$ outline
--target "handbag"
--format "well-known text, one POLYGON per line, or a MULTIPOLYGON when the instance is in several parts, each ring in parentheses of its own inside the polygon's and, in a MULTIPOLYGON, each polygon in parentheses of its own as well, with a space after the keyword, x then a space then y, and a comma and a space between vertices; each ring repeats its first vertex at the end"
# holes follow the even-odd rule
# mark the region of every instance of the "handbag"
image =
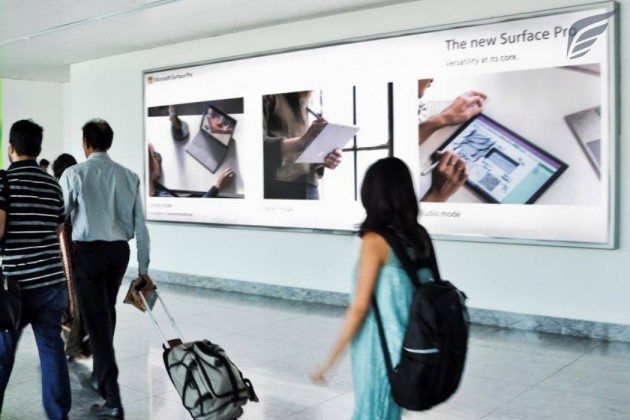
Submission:
POLYGON ((21 294, 19 284, 14 280, 2 275, 2 287, 0 287, 0 330, 16 330, 19 328, 22 308, 21 294))

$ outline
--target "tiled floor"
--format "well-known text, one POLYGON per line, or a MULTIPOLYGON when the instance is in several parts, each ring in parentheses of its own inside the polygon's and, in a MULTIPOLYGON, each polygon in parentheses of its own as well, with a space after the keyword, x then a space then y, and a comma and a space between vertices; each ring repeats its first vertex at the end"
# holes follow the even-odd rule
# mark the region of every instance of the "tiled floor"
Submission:
MULTIPOLYGON (((344 313, 343 308, 167 285, 161 285, 162 295, 187 340, 207 338, 220 344, 255 386, 261 402, 246 405, 244 419, 331 420, 350 418, 353 404, 352 385, 348 356, 341 364, 327 386, 315 386, 309 380, 308 375, 327 355, 336 338, 344 313)), ((474 325, 464 380, 458 392, 450 401, 426 413, 406 415, 405 419, 432 419, 445 420, 468 419, 596 419, 601 420, 630 419, 630 344, 474 325)), ((164 369, 161 354, 161 343, 147 315, 121 302, 118 307, 116 347, 120 371, 120 382, 127 419, 189 419, 164 369)), ((29 329, 24 335, 18 351, 16 366, 6 393, 2 419, 45 419, 41 405, 38 356, 32 334, 29 329)), ((79 385, 78 375, 89 371, 91 362, 70 363, 73 392, 72 419, 88 419, 87 408, 99 400, 79 385)), ((158 310, 157 315, 168 328, 164 313, 158 310)))

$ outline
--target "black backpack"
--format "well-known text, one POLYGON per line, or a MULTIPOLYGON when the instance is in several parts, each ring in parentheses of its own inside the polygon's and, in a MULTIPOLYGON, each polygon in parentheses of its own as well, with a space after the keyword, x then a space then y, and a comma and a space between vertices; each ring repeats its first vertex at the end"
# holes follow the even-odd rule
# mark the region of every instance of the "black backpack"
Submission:
POLYGON ((391 229, 376 231, 385 238, 404 268, 415 288, 415 294, 412 302, 399 365, 393 368, 387 344, 383 326, 375 295, 372 301, 394 401, 403 408, 414 411, 426 410, 447 400, 456 390, 460 383, 466 358, 469 329, 468 311, 465 305, 466 296, 448 281, 441 279, 433 247, 428 233, 423 229, 431 252, 428 261, 414 262, 409 255, 400 237, 391 229), (421 284, 417 274, 418 270, 427 266, 432 270, 433 282, 421 284))

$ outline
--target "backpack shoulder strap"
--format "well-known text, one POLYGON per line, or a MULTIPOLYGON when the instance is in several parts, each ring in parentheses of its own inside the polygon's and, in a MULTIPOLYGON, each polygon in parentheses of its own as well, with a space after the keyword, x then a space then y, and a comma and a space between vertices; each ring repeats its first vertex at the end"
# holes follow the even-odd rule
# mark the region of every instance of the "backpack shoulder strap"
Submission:
POLYGON ((375 295, 372 295, 372 303, 378 331, 382 350, 390 384, 391 385, 393 375, 395 374, 388 347, 383 324, 378 305, 375 295))
MULTIPOLYGON (((417 272, 419 268, 423 268, 419 264, 410 257, 401 239, 395 231, 389 228, 385 228, 383 229, 375 230, 375 232, 381 235, 388 243, 388 244, 393 251, 416 288, 421 286, 417 272)), ((433 245, 428 232, 421 226, 420 226, 422 233, 426 237, 429 248, 429 266, 436 282, 441 282, 442 280, 437 262, 433 245)))
POLYGON ((423 226, 420 226, 421 230, 428 240, 427 241, 430 251, 430 260, 431 268, 435 281, 442 282, 443 280, 440 274, 435 251, 432 241, 428 232, 423 226))
MULTIPOLYGON (((401 263, 405 271, 416 289, 421 286, 417 273, 416 265, 408 255, 404 245, 398 235, 392 229, 386 228, 374 230, 385 239, 401 263)), ((387 372, 391 384, 393 376, 395 373, 386 339, 384 328, 377 301, 376 290, 372 296, 372 305, 374 309, 374 313, 387 372)))
MULTIPOLYGON (((385 239, 394 252, 410 279, 416 290, 422 286, 417 274, 418 264, 409 256, 401 239, 392 229, 385 228, 374 231, 385 239)), ((372 302, 376 322, 389 379, 391 384, 392 378, 395 373, 387 343, 384 328, 377 301, 375 291, 372 297, 372 302)), ((421 227, 423 234, 427 236, 429 247, 430 257, 430 267, 436 281, 441 282, 441 279, 433 246, 428 233, 425 229, 421 227)))

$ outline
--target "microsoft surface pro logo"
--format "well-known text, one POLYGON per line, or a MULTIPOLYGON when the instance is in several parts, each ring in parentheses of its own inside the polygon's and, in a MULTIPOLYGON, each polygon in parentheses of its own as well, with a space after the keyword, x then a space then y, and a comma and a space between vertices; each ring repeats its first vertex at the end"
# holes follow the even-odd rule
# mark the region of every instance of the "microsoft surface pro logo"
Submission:
POLYGON ((598 37, 604 33, 608 27, 609 20, 616 12, 616 11, 606 13, 587 17, 579 20, 572 24, 569 30, 569 36, 567 44, 567 57, 571 60, 584 56, 590 51, 592 46, 596 43, 598 37))

